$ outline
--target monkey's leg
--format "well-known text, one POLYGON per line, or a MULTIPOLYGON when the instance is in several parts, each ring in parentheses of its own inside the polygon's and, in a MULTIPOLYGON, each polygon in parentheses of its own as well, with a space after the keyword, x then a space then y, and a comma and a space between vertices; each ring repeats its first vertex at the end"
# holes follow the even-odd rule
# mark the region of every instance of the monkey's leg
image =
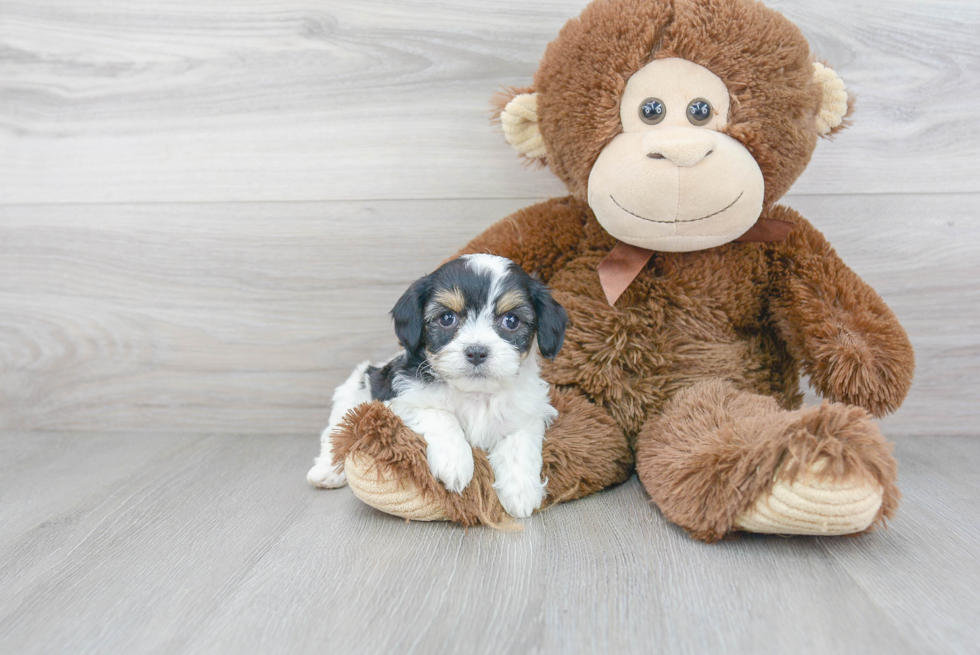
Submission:
POLYGON ((647 491, 666 517, 687 530, 696 540, 713 541, 737 530, 784 534, 850 534, 865 531, 891 517, 901 497, 895 484, 897 467, 890 448, 867 412, 855 406, 828 403, 794 411, 782 410, 773 398, 740 391, 728 382, 710 379, 676 394, 660 415, 648 421, 637 437, 637 472, 647 491))
MULTIPOLYGON (((474 450, 474 476, 462 494, 449 493, 431 474, 426 459, 426 443, 422 437, 409 429, 380 402, 361 405, 335 433, 333 447, 335 462, 342 462, 351 489, 359 499, 381 511, 408 519, 421 520, 451 520, 466 526, 480 524, 500 524, 509 520, 493 489, 494 476, 487 455, 482 450, 474 450)), ((592 404, 578 392, 570 390, 553 390, 552 402, 560 414, 544 436, 542 477, 548 480, 547 493, 541 509, 556 503, 578 498, 625 480, 632 470, 633 454, 623 433, 603 409, 592 404)))

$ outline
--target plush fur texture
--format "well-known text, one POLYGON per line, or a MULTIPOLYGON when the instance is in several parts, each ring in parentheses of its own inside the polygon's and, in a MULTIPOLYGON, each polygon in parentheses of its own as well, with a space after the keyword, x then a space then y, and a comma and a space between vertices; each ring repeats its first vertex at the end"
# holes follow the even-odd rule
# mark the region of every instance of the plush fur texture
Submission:
MULTIPOLYGON (((548 152, 547 165, 567 184, 571 196, 531 205, 494 225, 464 247, 460 253, 488 252, 508 257, 547 283, 570 317, 564 348, 554 361, 543 365, 543 377, 554 385, 559 416, 546 434, 545 455, 550 501, 575 498, 623 480, 631 462, 625 443, 635 448, 641 480, 666 517, 707 542, 733 532, 735 516, 770 490, 774 480, 800 475, 818 461, 827 463, 820 475, 843 482, 857 477, 881 485, 884 500, 875 523, 880 525, 897 507, 896 468, 889 446, 870 419, 897 409, 908 392, 914 371, 913 350, 903 329, 879 295, 848 268, 817 229, 794 210, 774 204, 805 168, 817 141, 816 118, 823 90, 813 82, 813 58, 799 30, 778 13, 753 0, 597 0, 567 24, 547 50, 534 80, 540 126, 548 152), (617 243, 597 222, 584 197, 592 163, 620 128, 618 101, 629 76, 652 58, 683 57, 710 69, 727 83, 732 105, 726 132, 750 151, 766 177, 762 218, 788 222, 786 239, 767 243, 732 243, 694 252, 657 252, 612 307, 606 300, 595 269, 617 243), (801 410, 800 373, 833 403, 801 410)), ((363 452, 373 457, 384 474, 409 480, 426 494, 440 494, 410 436, 378 407, 352 418, 337 454, 363 452)), ((497 517, 485 480, 475 485, 472 498, 446 499, 448 514, 465 525, 497 517)))
MULTIPOLYGON (((504 526, 510 521, 493 488, 494 475, 486 452, 474 450, 474 473, 471 482, 461 494, 452 493, 432 477, 426 459, 425 440, 409 429, 379 401, 355 407, 335 435, 333 443, 333 463, 340 468, 349 454, 356 453, 372 460, 379 474, 395 477, 416 488, 428 500, 434 499, 443 504, 450 519, 464 526, 484 525, 504 526)), ((552 390, 551 403, 559 413, 550 429, 561 434, 561 439, 544 441, 542 476, 548 479, 547 494, 542 509, 555 503, 579 498, 624 481, 632 472, 634 457, 627 440, 608 415, 573 390, 552 390), (604 435, 597 441, 594 435, 604 435)))
POLYGON ((896 467, 891 450, 864 409, 825 402, 822 406, 783 413, 773 398, 741 392, 727 381, 703 381, 677 394, 657 418, 645 425, 638 441, 637 470, 643 484, 666 517, 679 525, 688 526, 693 537, 707 541, 717 541, 730 531, 734 518, 771 487, 776 479, 793 479, 819 460, 828 460, 821 476, 843 481, 856 477, 874 480, 884 488, 884 499, 875 522, 881 522, 895 511, 900 495, 895 485, 896 467))
POLYGON ((564 352, 544 369, 545 378, 557 385, 575 385, 608 410, 632 439, 649 414, 659 412, 675 392, 709 378, 726 379, 743 389, 775 397, 785 409, 797 408, 802 398, 797 382, 801 371, 812 375, 815 386, 830 399, 859 404, 878 416, 899 406, 911 383, 915 360, 905 333, 881 298, 840 260, 821 234, 795 211, 776 206, 769 215, 795 224, 786 241, 774 243, 734 243, 694 253, 656 253, 613 308, 606 303, 594 269, 616 243, 598 224, 585 204, 569 197, 530 207, 490 228, 463 250, 502 252, 522 265, 534 267, 534 261, 570 317, 564 352))

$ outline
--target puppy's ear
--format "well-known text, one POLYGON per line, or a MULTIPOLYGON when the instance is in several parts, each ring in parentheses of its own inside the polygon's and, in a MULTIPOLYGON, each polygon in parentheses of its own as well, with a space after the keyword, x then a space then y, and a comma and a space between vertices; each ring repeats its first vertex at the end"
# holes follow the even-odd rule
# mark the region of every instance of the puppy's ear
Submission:
POLYGON ((568 319, 564 308, 554 300, 549 289, 542 283, 532 278, 529 282, 529 293, 537 318, 537 338, 540 352, 544 358, 555 359, 563 344, 568 319))
POLYGON ((422 340, 424 325, 424 309, 430 289, 430 278, 427 276, 413 283, 397 302, 391 311, 394 322, 396 336, 403 347, 410 353, 417 353, 422 346, 422 340))

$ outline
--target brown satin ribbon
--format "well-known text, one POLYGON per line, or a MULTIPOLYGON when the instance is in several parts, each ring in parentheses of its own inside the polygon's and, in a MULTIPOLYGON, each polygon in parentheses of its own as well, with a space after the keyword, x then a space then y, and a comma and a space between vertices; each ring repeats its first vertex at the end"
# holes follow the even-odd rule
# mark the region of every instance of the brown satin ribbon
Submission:
POLYGON ((776 219, 760 218, 748 231, 734 241, 738 242, 776 242, 785 240, 794 225, 792 222, 776 219))
MULTIPOLYGON (((655 251, 645 249, 619 241, 597 268, 600 283, 609 305, 613 306, 617 300, 647 264, 655 251)), ((776 219, 760 218, 748 231, 733 241, 740 242, 772 242, 784 240, 791 230, 794 224, 790 222, 776 219)))
POLYGON ((597 267, 599 279, 609 305, 613 306, 616 301, 646 265, 654 251, 645 249, 619 241, 616 245, 597 267))

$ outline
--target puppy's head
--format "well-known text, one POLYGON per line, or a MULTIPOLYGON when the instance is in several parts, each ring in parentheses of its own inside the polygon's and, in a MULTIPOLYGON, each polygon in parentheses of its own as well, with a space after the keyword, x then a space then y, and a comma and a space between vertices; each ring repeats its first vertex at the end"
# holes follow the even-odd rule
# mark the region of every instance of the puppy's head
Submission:
POLYGON ((519 266, 504 258, 483 254, 464 256, 446 263, 431 274, 415 282, 405 293, 392 310, 396 333, 401 344, 413 358, 428 360, 430 370, 438 378, 464 389, 490 389, 517 375, 523 362, 534 347, 535 337, 541 354, 551 360, 556 356, 563 342, 567 319, 565 311, 553 298, 545 285, 526 274, 519 266))

